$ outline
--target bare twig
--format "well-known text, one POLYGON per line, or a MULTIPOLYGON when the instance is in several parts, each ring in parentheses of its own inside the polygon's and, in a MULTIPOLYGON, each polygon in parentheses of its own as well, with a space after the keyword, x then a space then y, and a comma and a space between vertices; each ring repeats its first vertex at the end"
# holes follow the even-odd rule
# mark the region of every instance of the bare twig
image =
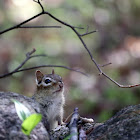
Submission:
POLYGON ((15 72, 21 68, 31 57, 30 56, 37 50, 33 49, 32 51, 27 53, 26 55, 26 59, 14 70, 11 72, 15 72))
POLYGON ((9 31, 14 30, 12 29, 16 29, 20 27, 22 27, 20 26, 38 17, 43 14, 42 12, 38 14, 22 22, 21 23, 9 28, 2 31, 0 31, 0 35, 9 31))
POLYGON ((115 84, 121 88, 130 88, 140 86, 140 84, 128 85, 122 85, 117 82, 111 78, 106 74, 103 72, 102 75, 104 76, 115 84))
MULTIPOLYGON (((60 65, 38 65, 40 66, 35 66, 27 68, 21 69, 15 72, 16 74, 16 72, 20 72, 34 69, 46 67, 52 67, 63 68, 73 71, 80 73, 86 76, 89 76, 87 74, 78 70, 70 68, 66 66, 60 65)), ((1 78, 1 77, 0 76, 0 78, 1 78)))
POLYGON ((61 26, 21 26, 18 28, 61 28, 61 26))
POLYGON ((93 31, 87 32, 83 34, 79 35, 83 37, 84 36, 97 32, 99 30, 95 30, 93 31))
POLYGON ((4 74, 0 75, 0 78, 4 78, 9 76, 15 73, 18 73, 19 72, 31 70, 39 68, 47 67, 51 67, 62 68, 67 69, 72 71, 77 72, 86 76, 89 76, 87 74, 78 70, 73 69, 62 65, 40 65, 38 66, 33 66, 28 68, 24 68, 19 70, 14 71, 16 70, 14 70, 11 72, 4 74))
POLYGON ((109 63, 101 65, 100 63, 99 65, 100 67, 104 67, 112 64, 110 61, 109 63))
POLYGON ((30 58, 37 57, 46 57, 48 55, 44 54, 39 54, 41 55, 34 55, 30 56, 30 58))
POLYGON ((71 113, 70 114, 65 120, 64 122, 65 124, 68 120, 73 114, 73 112, 71 113))
POLYGON ((25 60, 16 68, 11 72, 4 74, 0 75, 0 78, 4 78, 9 76, 15 73, 21 72, 24 71, 31 70, 44 67, 54 67, 63 68, 73 71, 80 73, 86 76, 87 76, 87 74, 83 72, 82 72, 79 70, 73 69, 66 66, 60 65, 44 65, 34 66, 27 68, 20 69, 28 60, 34 57, 38 57, 42 56, 40 57, 48 56, 44 54, 40 55, 32 55, 35 51, 35 49, 31 50, 33 51, 27 53, 26 56, 25 60))
POLYGON ((27 53, 26 56, 25 60, 16 68, 11 72, 1 75, 0 74, 0 78, 2 78, 12 75, 14 73, 18 72, 21 67, 30 59, 34 57, 41 57, 39 56, 43 57, 47 55, 41 54, 43 55, 31 55, 37 50, 33 49, 32 51, 27 53))
POLYGON ((97 68, 101 75, 102 73, 102 71, 93 57, 90 51, 83 40, 81 36, 74 27, 69 24, 68 24, 61 20, 57 18, 48 12, 45 12, 43 13, 48 15, 55 20, 66 26, 67 26, 73 30, 80 40, 84 47, 87 51, 92 61, 93 61, 97 68))
POLYGON ((44 12, 44 8, 40 1, 41 0, 32 0, 35 2, 39 4, 42 10, 42 12, 44 12))
POLYGON ((81 29, 85 29, 82 27, 77 27, 71 26, 74 28, 81 29))
POLYGON ((69 126, 70 132, 70 136, 71 136, 70 140, 78 140, 78 130, 77 125, 79 124, 77 124, 79 119, 78 108, 76 108, 75 107, 74 112, 71 119, 69 126))
MULTIPOLYGON (((35 2, 39 5, 42 11, 38 14, 26 20, 19 24, 4 30, 0 32, 0 35, 9 31, 14 30, 12 29, 23 28, 27 26, 21 26, 28 22, 40 16, 45 14, 47 15, 56 21, 70 28, 71 28, 72 31, 75 32, 75 33, 79 39, 86 50, 90 57, 90 58, 95 65, 98 71, 99 71, 99 75, 102 75, 111 81, 118 86, 122 88, 130 88, 138 86, 140 86, 140 84, 130 85, 122 85, 117 82, 104 73, 100 67, 103 67, 103 65, 98 64, 95 59, 94 59, 92 54, 91 51, 90 51, 82 38, 84 36, 98 31, 94 31, 88 32, 88 25, 87 28, 87 32, 85 34, 81 34, 75 29, 85 29, 80 27, 75 27, 61 20, 54 16, 50 13, 44 10, 44 8, 40 1, 41 0, 32 0, 35 2)), ((40 67, 50 67, 50 65, 41 65, 43 66, 38 66, 24 69, 20 69, 19 71, 19 68, 16 72, 24 71, 24 70, 28 70, 40 67)), ((61 67, 66 68, 71 70, 73 69, 63 66, 56 66, 57 67, 61 67)), ((0 78, 3 77, 1 78, 8 76, 1 75, 0 78)), ((13 73, 12 74, 15 73, 15 71, 10 72, 13 73)), ((21 66, 17 67, 20 68, 21 68, 21 66)), ((78 70, 73 70, 76 71, 78 72, 78 70)), ((26 59, 25 62, 22 63, 26 63, 26 59)), ((54 67, 55 67, 55 66, 51 66, 54 67)), ((106 66, 105 64, 104 66, 106 66)), ((11 75, 10 73, 9 74, 11 75)))

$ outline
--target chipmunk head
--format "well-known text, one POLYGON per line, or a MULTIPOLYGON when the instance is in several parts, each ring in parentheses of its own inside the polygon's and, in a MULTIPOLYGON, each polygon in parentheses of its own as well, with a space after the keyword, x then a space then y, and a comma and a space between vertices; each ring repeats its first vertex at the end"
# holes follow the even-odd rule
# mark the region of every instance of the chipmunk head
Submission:
POLYGON ((58 75, 55 74, 54 70, 52 70, 52 74, 49 74, 45 75, 39 70, 37 70, 36 73, 36 80, 37 90, 39 91, 41 91, 37 93, 40 93, 42 90, 47 96, 47 94, 49 95, 54 94, 58 94, 63 92, 63 87, 64 89, 63 85, 62 78, 58 75))

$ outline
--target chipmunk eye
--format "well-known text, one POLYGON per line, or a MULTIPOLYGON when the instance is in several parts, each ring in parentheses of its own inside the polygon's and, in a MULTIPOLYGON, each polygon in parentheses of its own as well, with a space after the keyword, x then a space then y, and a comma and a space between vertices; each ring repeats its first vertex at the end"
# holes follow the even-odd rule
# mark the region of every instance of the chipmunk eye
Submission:
POLYGON ((46 84, 51 83, 51 80, 47 79, 45 81, 46 84))

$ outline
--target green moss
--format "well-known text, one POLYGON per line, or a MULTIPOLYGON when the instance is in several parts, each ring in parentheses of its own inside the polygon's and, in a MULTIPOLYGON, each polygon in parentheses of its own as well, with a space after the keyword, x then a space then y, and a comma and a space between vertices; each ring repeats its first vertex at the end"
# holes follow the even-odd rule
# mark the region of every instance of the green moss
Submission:
POLYGON ((98 118, 99 123, 100 122, 103 122, 110 118, 111 116, 112 118, 112 112, 110 111, 105 110, 101 112, 98 118))

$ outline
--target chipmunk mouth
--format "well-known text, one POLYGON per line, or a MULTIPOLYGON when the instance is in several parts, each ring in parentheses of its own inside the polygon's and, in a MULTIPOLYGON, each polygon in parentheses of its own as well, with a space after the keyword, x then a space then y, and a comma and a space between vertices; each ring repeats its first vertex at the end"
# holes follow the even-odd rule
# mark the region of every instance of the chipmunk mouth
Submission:
POLYGON ((59 89, 54 92, 59 92, 63 90, 61 89, 59 89))

